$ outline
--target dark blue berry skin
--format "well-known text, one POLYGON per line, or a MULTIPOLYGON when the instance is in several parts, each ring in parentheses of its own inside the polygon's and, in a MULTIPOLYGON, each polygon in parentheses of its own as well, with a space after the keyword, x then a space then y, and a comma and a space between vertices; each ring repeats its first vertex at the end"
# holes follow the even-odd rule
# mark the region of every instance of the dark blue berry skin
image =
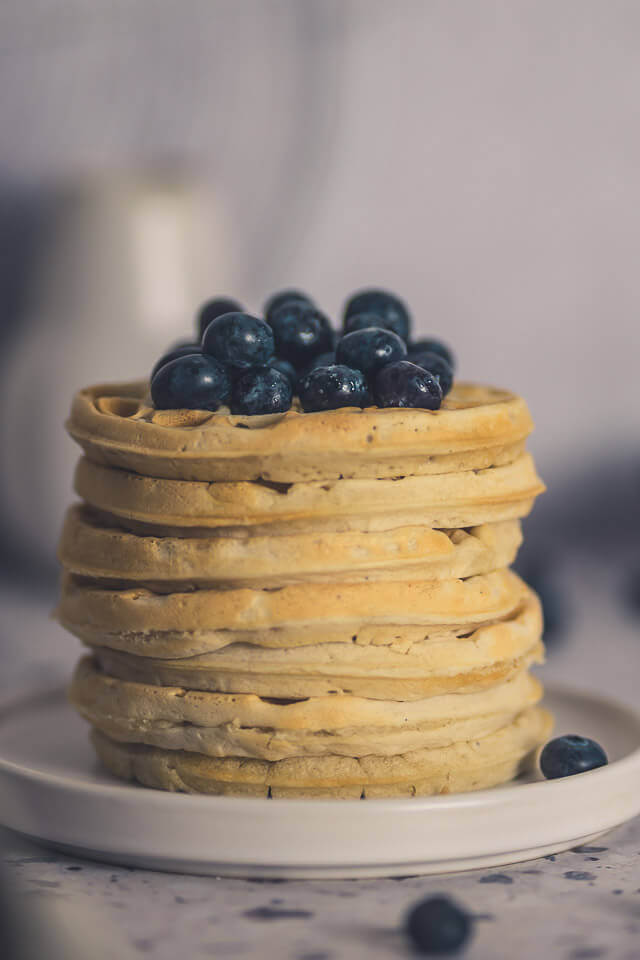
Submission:
POLYGON ((327 317, 316 308, 303 301, 289 301, 272 312, 270 321, 274 336, 277 354, 291 363, 298 369, 305 369, 318 354, 331 351, 332 347, 331 329, 327 317))
POLYGON ((454 375, 451 367, 441 355, 430 352, 415 354, 411 356, 411 362, 424 369, 429 371, 438 381, 442 390, 443 397, 449 393, 453 384, 454 375))
POLYGON ((405 358, 407 351, 404 341, 396 334, 391 331, 377 327, 370 327, 345 334, 339 342, 336 349, 336 362, 363 371, 368 377, 372 376, 385 365, 405 358))
POLYGON ((272 358, 269 362, 269 366, 273 369, 277 370, 288 378, 293 388, 297 384, 298 375, 293 365, 286 360, 278 358, 272 358))
POLYGON ((273 313, 286 303, 293 301, 303 302, 310 306, 313 306, 313 302, 310 297, 301 291, 294 289, 287 289, 276 293, 267 299, 264 306, 264 317, 270 324, 273 313))
POLYGON ((296 392, 299 393, 300 381, 309 373, 319 367, 326 367, 336 365, 336 358, 335 351, 331 351, 320 354, 314 358, 312 362, 306 367, 298 377, 296 381, 296 392))
POLYGON ((376 327, 384 329, 394 329, 389 327, 383 318, 376 314, 371 312, 366 312, 355 314, 345 317, 343 327, 343 336, 349 333, 372 327, 376 327))
POLYGON ((386 365, 378 373, 375 380, 375 395, 378 405, 382 407, 405 407, 435 410, 440 408, 442 401, 442 390, 436 378, 430 373, 408 361, 405 360, 386 365))
POLYGON ((317 355, 313 360, 309 366, 305 371, 305 374, 318 367, 335 365, 336 361, 336 355, 334 350, 317 355))
POLYGON ((429 338, 419 340, 409 344, 408 351, 409 359, 413 360, 414 355, 426 353, 435 353, 442 357, 454 371, 456 366, 454 356, 450 348, 442 342, 435 339, 429 338))
POLYGON ((152 379, 160 368, 169 362, 179 357, 201 353, 201 347, 199 343, 184 343, 177 344, 159 359, 154 366, 151 372, 150 379, 152 379))
POLYGON ((240 370, 266 365, 274 354, 274 342, 273 333, 269 325, 263 320, 244 313, 236 313, 223 314, 211 322, 205 331, 202 343, 203 352, 215 357, 223 363, 240 370))
POLYGON ((302 407, 305 412, 328 410, 343 407, 366 407, 372 403, 365 375, 361 371, 335 364, 330 366, 319 367, 311 371, 299 380, 298 391, 302 407))
POLYGON ((543 749, 540 758, 540 767, 543 774, 547 779, 552 779, 569 776, 595 769, 608 763, 607 755, 601 746, 596 742, 590 739, 576 735, 566 735, 554 739, 548 742, 543 749))
POLYGON ((222 363, 210 356, 202 354, 194 354, 174 359, 159 369, 151 381, 151 395, 154 406, 158 409, 179 409, 183 408, 216 411, 220 406, 229 402, 231 391, 231 382, 228 371, 222 363))
POLYGON ((373 313, 379 318, 379 325, 391 330, 406 341, 409 335, 410 317, 407 307, 400 298, 389 292, 377 289, 367 289, 357 293, 350 298, 345 307, 344 316, 345 321, 344 326, 345 331, 352 329, 349 325, 349 318, 364 313, 373 313))
POLYGON ((293 391, 292 385, 288 377, 277 369, 270 367, 263 367, 245 371, 235 382, 232 389, 231 412, 234 414, 251 415, 281 413, 287 411, 291 406, 293 391))
POLYGON ((243 312, 244 309, 240 303, 233 299, 220 297, 205 302, 201 307, 197 315, 197 326, 199 338, 201 340, 208 325, 215 319, 227 313, 232 313, 243 312))
POLYGON ((442 895, 429 898, 417 904, 408 913, 406 922, 409 935, 417 952, 428 955, 450 955, 459 951, 468 941, 472 933, 472 920, 468 913, 455 904, 452 900, 442 895))

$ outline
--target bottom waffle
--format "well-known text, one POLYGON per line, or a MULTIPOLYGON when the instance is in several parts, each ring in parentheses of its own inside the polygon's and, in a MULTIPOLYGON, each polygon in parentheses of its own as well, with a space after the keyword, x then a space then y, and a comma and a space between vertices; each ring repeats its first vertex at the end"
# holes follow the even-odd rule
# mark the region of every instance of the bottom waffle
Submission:
POLYGON ((92 742, 104 766, 116 776, 162 790, 219 795, 319 798, 366 798, 444 794, 483 789, 511 780, 531 764, 536 750, 550 735, 553 724, 551 715, 540 707, 531 707, 521 712, 511 723, 484 737, 432 749, 423 749, 392 756, 369 755, 359 758, 332 756, 297 757, 271 762, 263 760, 231 757, 219 758, 182 750, 171 750, 139 744, 119 743, 94 728, 92 742))

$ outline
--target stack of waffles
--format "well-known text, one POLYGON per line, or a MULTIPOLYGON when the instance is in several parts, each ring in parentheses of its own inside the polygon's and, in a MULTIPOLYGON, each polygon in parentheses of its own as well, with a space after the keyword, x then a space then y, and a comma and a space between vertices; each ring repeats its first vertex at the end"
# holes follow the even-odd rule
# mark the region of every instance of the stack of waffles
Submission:
POLYGON ((64 572, 58 619, 89 648, 74 673, 70 700, 92 727, 92 741, 102 763, 115 775, 159 789, 248 796, 358 798, 438 794, 490 787, 518 776, 551 732, 551 717, 539 704, 543 690, 529 670, 543 659, 541 610, 537 596, 510 568, 521 541, 520 523, 543 488, 524 443, 533 426, 524 400, 503 390, 457 383, 439 410, 350 408, 305 414, 295 406, 285 414, 245 417, 191 410, 153 410, 146 382, 90 387, 76 395, 67 429, 85 452, 76 469, 75 488, 81 501, 68 512, 59 552, 64 572))

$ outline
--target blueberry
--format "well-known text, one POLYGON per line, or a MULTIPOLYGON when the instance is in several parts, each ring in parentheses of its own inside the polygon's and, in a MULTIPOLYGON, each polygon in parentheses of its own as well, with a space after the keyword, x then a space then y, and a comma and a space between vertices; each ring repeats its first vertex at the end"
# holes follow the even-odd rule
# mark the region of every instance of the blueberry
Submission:
POLYGON ((293 394, 293 388, 291 382, 285 374, 272 367, 263 367, 249 370, 245 372, 235 381, 232 391, 231 412, 235 414, 252 415, 278 413, 284 412, 290 408, 293 394))
POLYGON ((372 404, 365 375, 359 370, 352 369, 346 366, 334 364, 334 365, 316 368, 301 378, 298 384, 298 390, 302 407, 305 412, 335 409, 341 407, 364 407, 372 404))
POLYGON ((320 367, 326 367, 335 365, 337 361, 335 351, 330 351, 318 355, 313 359, 311 363, 306 366, 298 377, 296 383, 296 392, 299 393, 300 383, 303 378, 312 371, 320 367))
POLYGON ((273 313, 283 305, 292 301, 303 302, 312 307, 314 302, 304 293, 298 290, 292 289, 286 289, 269 297, 264 306, 264 317, 270 324, 273 313))
POLYGON ((336 362, 361 370, 368 376, 372 376, 385 365, 402 359, 406 356, 407 350, 404 341, 396 334, 391 331, 377 327, 370 327, 346 334, 339 342, 336 351, 336 362))
POLYGON ((385 366, 378 372, 375 382, 375 394, 379 407, 407 407, 437 410, 442 404, 442 390, 437 380, 432 374, 411 362, 402 360, 385 366))
POLYGON ((305 369, 318 354, 330 351, 332 347, 331 327, 325 315, 305 301, 288 301, 272 312, 270 319, 278 355, 289 361, 298 369, 305 369))
POLYGON ((155 364, 151 372, 150 379, 152 379, 160 368, 169 362, 179 357, 201 353, 201 347, 199 343, 195 343, 181 342, 173 347, 162 356, 155 364))
POLYGON ((435 353, 442 357, 449 365, 455 371, 455 359, 451 350, 446 344, 436 339, 429 338, 419 340, 409 344, 408 351, 409 359, 413 360, 414 355, 426 353, 435 353))
POLYGON ((424 369, 429 371, 438 381, 442 390, 443 397, 449 393, 453 384, 453 371, 450 365, 441 355, 431 352, 416 354, 411 355, 411 362, 424 369))
POLYGON ((223 314, 211 322, 204 333, 202 348, 204 353, 214 356, 222 362, 239 369, 246 369, 267 364, 274 354, 274 340, 271 328, 264 320, 239 312, 223 314))
POLYGON ((293 387, 296 384, 298 377, 297 373, 293 365, 286 360, 278 358, 272 358, 269 362, 269 366, 273 369, 277 370, 288 378, 293 387))
POLYGON ((201 307, 197 315, 197 330, 201 340, 207 327, 213 320, 227 313, 243 312, 243 306, 234 299, 220 297, 205 302, 201 307))
POLYGON ((588 738, 575 735, 566 735, 554 739, 548 742, 543 749, 540 758, 540 767, 543 774, 547 779, 552 779, 569 776, 595 769, 608 763, 607 755, 601 746, 596 742, 588 738))
POLYGON ((160 368, 151 381, 151 394, 154 405, 157 409, 177 409, 184 408, 216 411, 221 405, 229 403, 231 388, 230 377, 224 365, 214 358, 203 354, 195 354, 176 358, 160 368))
POLYGON ((375 327, 386 329, 394 329, 388 325, 384 319, 377 314, 370 312, 362 312, 364 313, 353 314, 345 318, 343 326, 343 335, 360 330, 375 327))
POLYGON ((317 355, 303 373, 305 374, 318 367, 335 365, 336 361, 336 354, 334 350, 317 355))
POLYGON ((460 950, 470 938, 472 931, 472 919, 469 914, 450 899, 442 895, 435 895, 419 903, 409 911, 406 922, 409 935, 417 952, 429 955, 450 955, 460 950))
POLYGON ((393 294, 379 289, 367 289, 357 293, 350 298, 345 306, 344 317, 344 328, 346 332, 354 328, 349 326, 350 318, 363 313, 373 313, 380 319, 378 325, 393 331, 406 341, 409 335, 410 318, 408 310, 403 301, 393 294))

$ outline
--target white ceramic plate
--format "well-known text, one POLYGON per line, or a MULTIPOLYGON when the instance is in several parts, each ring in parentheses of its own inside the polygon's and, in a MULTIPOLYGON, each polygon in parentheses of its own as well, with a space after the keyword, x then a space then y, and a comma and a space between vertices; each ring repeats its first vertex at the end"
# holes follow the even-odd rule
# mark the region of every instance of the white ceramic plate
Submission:
POLYGON ((563 691, 548 694, 547 702, 557 716, 557 733, 579 733, 597 739, 609 753, 610 765, 581 775, 553 781, 521 780, 504 787, 473 793, 428 798, 357 801, 236 799, 172 794, 121 783, 99 769, 88 742, 86 726, 67 705, 61 690, 17 702, 0 712, 0 823, 31 837, 80 856, 155 869, 228 876, 294 878, 392 876, 446 872, 516 862, 552 853, 589 841, 640 812, 640 715, 617 703, 592 695, 563 691))

